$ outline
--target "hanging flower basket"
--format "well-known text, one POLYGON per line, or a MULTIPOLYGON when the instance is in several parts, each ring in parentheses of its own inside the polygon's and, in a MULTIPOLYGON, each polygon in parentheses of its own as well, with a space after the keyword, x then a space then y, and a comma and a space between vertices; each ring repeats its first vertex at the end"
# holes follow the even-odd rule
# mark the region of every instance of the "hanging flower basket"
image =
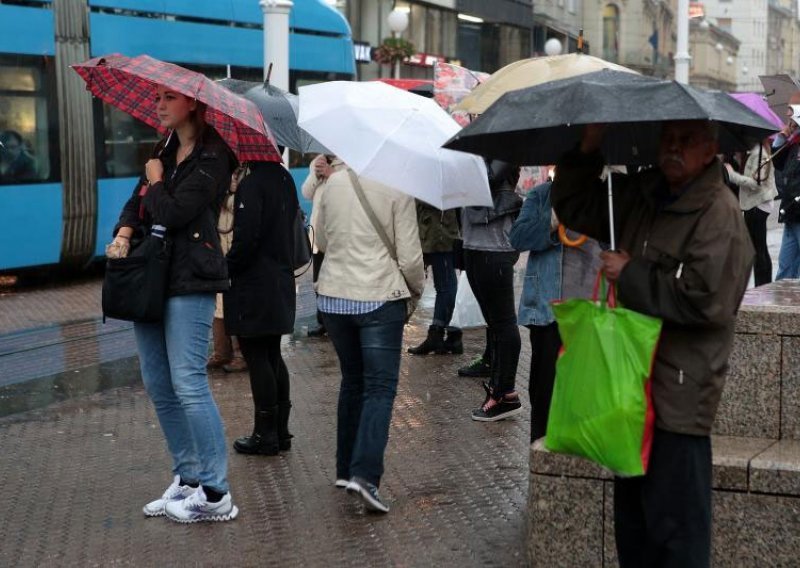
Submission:
POLYGON ((376 48, 373 53, 373 59, 380 64, 392 65, 397 62, 405 60, 415 53, 415 49, 413 43, 402 38, 385 38, 381 45, 376 48))

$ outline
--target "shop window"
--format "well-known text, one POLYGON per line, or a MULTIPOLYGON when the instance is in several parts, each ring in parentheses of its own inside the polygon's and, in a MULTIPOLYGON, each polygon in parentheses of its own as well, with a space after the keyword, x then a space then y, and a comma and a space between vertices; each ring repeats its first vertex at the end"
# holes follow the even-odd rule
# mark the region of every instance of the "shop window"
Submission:
POLYGON ((61 177, 57 166, 59 141, 58 128, 53 101, 46 93, 56 91, 49 88, 54 82, 54 68, 50 59, 43 57, 0 54, 0 144, 0 185, 56 181, 61 177))
POLYGON ((616 5, 608 4, 603 8, 603 58, 608 61, 615 62, 619 61, 619 40, 620 16, 619 9, 616 5))

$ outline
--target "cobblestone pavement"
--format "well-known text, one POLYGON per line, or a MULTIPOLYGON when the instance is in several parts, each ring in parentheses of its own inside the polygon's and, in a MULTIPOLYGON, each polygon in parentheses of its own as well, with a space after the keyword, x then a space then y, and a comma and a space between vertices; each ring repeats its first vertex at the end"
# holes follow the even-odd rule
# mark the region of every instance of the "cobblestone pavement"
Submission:
MULTIPOLYGON (((160 494, 170 480, 170 464, 153 409, 140 384, 137 359, 126 354, 133 346, 127 323, 98 324, 95 311, 98 282, 26 293, 0 299, 0 314, 15 308, 16 316, 3 315, 0 331, 0 435, 3 440, 0 481, 6 495, 0 517, 0 566, 159 566, 170 565, 225 566, 524 566, 529 428, 526 415, 492 425, 470 421, 469 413, 483 398, 480 380, 457 378, 456 369, 482 350, 483 330, 468 330, 464 356, 403 357, 382 490, 392 507, 387 517, 368 516, 352 498, 334 487, 335 413, 339 376, 336 356, 328 340, 287 338, 282 349, 292 377, 293 414, 290 427, 296 436, 292 451, 275 458, 230 455, 230 481, 241 516, 234 522, 199 526, 175 524, 163 518, 144 519, 141 505, 160 494)), ((212 374, 212 385, 224 419, 229 443, 251 429, 251 398, 246 374, 212 374)), ((407 327, 404 349, 423 338, 427 316, 424 312, 407 327)), ((529 362, 527 335, 523 329, 523 349, 518 380, 526 387, 529 362)), ((520 391, 527 408, 527 390, 520 391)))

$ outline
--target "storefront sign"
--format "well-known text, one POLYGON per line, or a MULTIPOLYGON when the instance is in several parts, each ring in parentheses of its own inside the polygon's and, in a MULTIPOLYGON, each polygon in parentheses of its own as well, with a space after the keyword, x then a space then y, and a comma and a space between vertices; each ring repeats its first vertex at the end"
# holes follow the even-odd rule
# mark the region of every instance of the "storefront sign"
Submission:
POLYGON ((372 61, 371 52, 372 54, 372 46, 366 42, 354 41, 354 53, 355 61, 359 63, 368 63, 372 61))
POLYGON ((405 63, 409 65, 414 65, 428 67, 433 67, 436 62, 440 62, 444 63, 448 61, 447 58, 441 56, 423 53, 417 53, 408 58, 405 63))

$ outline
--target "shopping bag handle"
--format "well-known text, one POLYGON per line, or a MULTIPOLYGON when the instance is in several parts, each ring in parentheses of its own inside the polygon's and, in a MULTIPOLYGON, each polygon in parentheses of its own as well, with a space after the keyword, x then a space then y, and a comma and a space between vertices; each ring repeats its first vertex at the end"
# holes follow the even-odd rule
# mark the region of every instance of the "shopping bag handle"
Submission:
POLYGON ((593 290, 592 300, 596 302, 600 301, 603 305, 607 305, 612 308, 617 308, 616 295, 616 289, 614 281, 609 283, 602 270, 599 270, 595 282, 593 290))

